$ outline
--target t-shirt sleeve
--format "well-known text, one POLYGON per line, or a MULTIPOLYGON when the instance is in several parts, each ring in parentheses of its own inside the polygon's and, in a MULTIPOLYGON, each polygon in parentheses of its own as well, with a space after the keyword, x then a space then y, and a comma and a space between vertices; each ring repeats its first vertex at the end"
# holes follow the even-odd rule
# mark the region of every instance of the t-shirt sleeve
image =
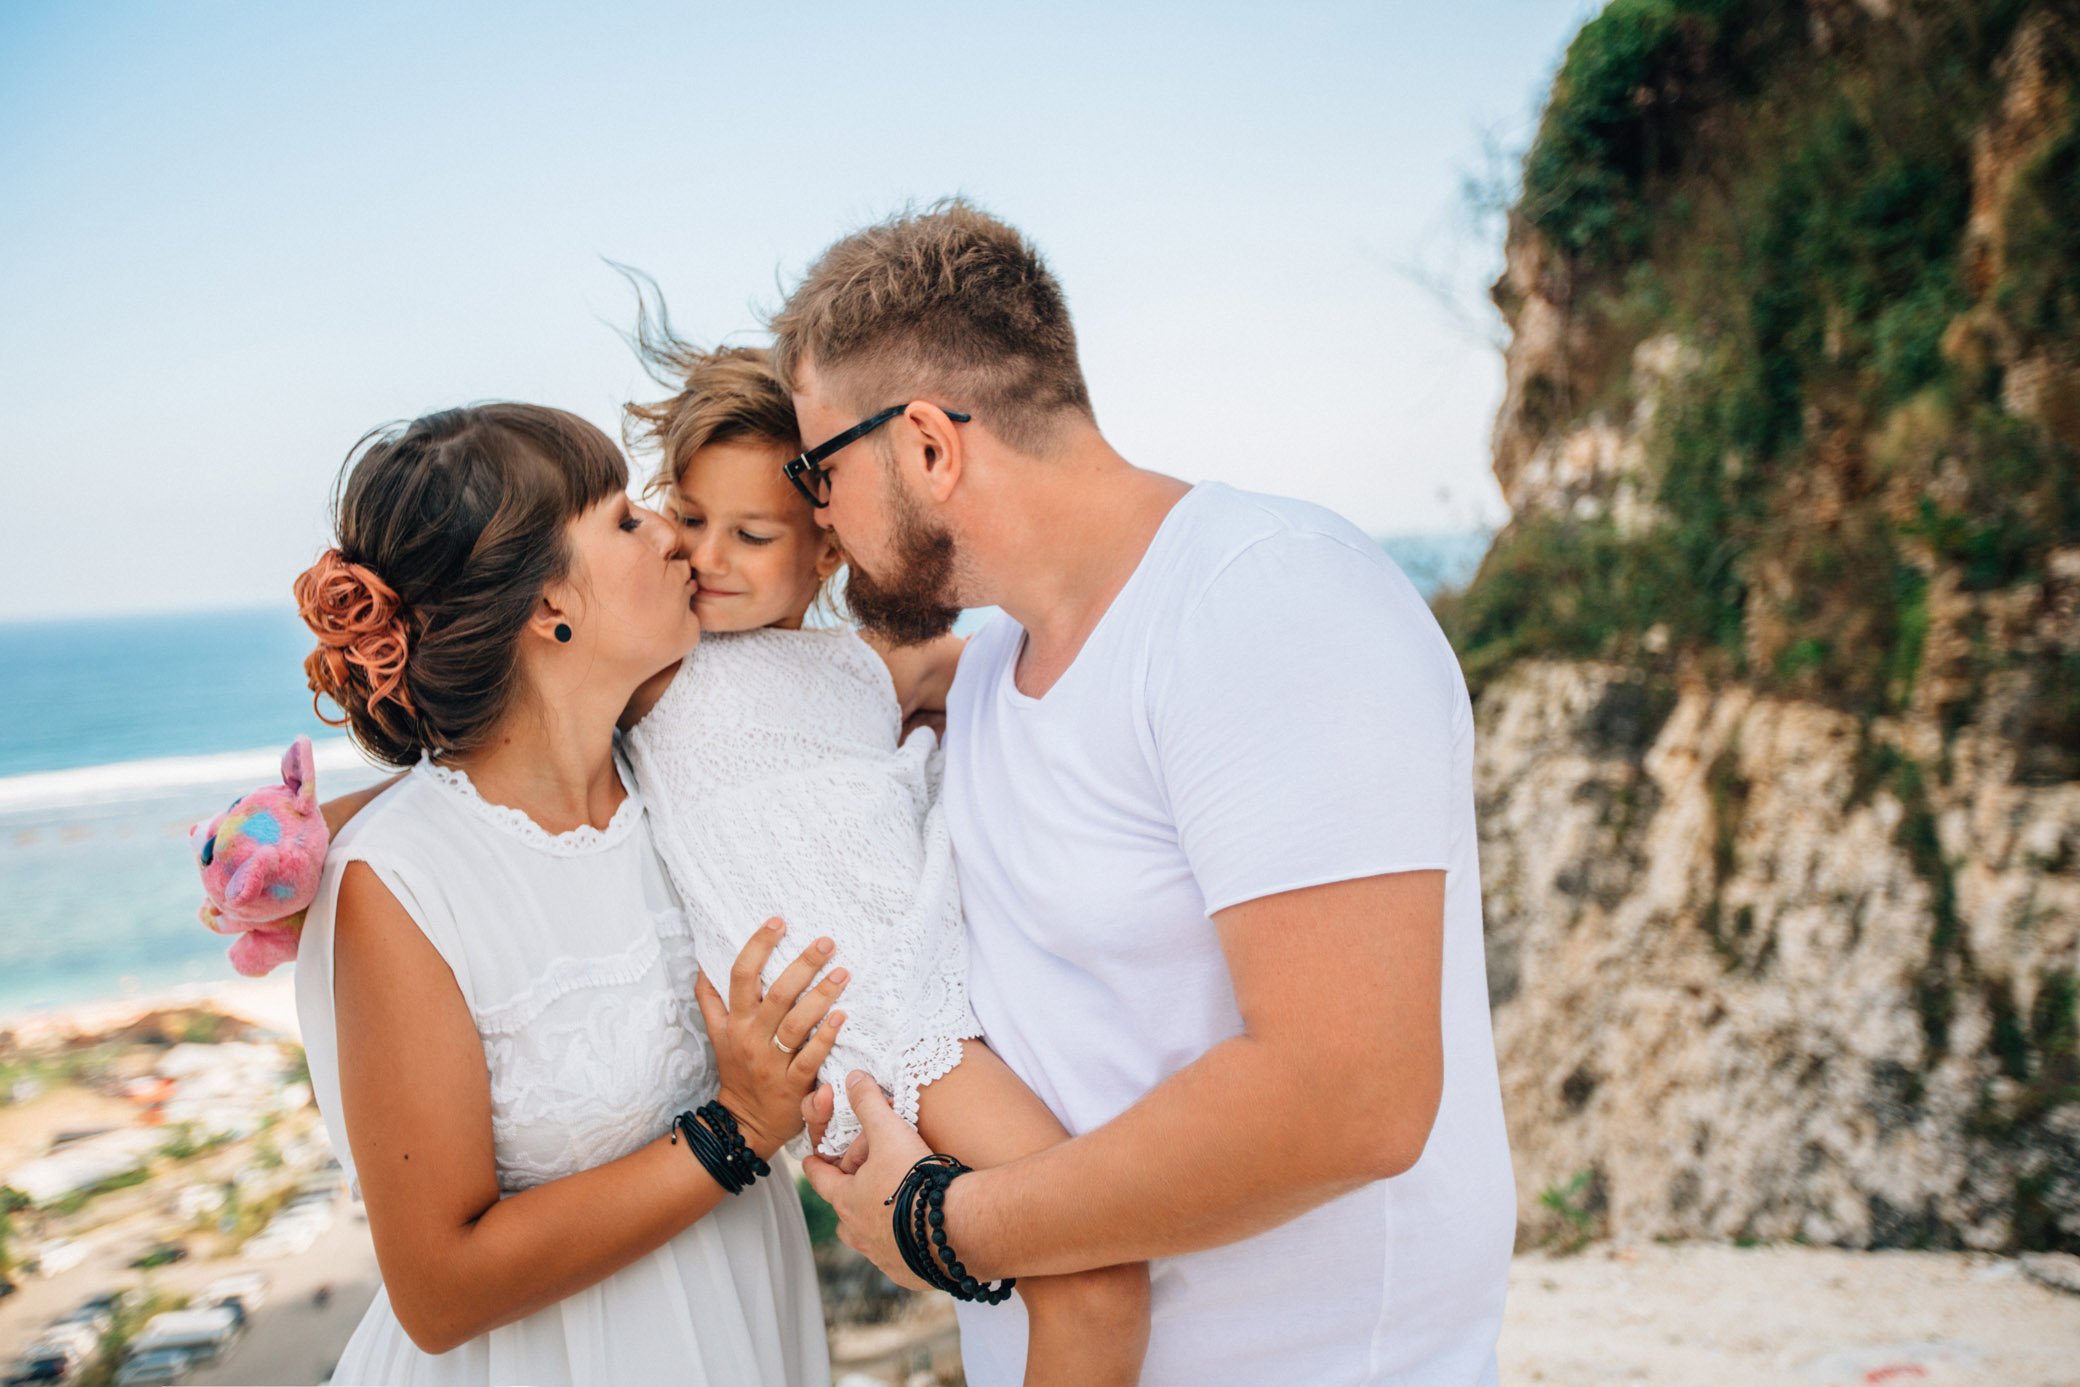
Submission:
POLYGON ((1231 561, 1183 613, 1167 659, 1159 653, 1148 682, 1149 725, 1180 843, 1211 912, 1287 890, 1401 871, 1447 868, 1451 860, 1453 744, 1464 694, 1455 659, 1425 604, 1404 577, 1382 560, 1328 536, 1284 535, 1260 540, 1231 561))

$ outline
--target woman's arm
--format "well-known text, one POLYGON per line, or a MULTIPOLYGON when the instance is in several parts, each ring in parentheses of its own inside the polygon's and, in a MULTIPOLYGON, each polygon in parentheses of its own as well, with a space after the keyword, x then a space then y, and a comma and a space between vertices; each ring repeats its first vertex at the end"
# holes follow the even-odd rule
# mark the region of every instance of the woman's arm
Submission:
MULTIPOLYGON (((654 1250, 728 1197, 691 1154, 660 1137, 629 1156, 502 1200, 496 1179, 488 1077, 481 1040, 448 965, 368 866, 353 862, 341 880, 335 938, 335 1009, 346 1125, 382 1275, 400 1323, 417 1346, 436 1355, 562 1299, 654 1250)), ((730 1103, 754 1149, 767 1158, 799 1125, 799 1106, 843 1019, 819 1026, 844 979, 803 990, 827 955, 812 949, 783 973, 766 996, 710 1018, 730 1103), (770 1046, 770 1033, 784 1023, 790 1036, 814 1032, 789 1062, 770 1046)), ((745 950, 753 982, 780 934, 762 929, 745 950)), ((671 1120, 660 1094, 659 1127, 671 1120)))

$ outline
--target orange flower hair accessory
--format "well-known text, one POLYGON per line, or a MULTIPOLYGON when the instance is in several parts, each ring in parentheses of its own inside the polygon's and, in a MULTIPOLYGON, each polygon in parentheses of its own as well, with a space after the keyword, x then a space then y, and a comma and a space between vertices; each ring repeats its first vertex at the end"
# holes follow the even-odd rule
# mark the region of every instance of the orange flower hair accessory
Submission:
MULTIPOLYGON (((386 700, 396 702, 409 716, 417 716, 404 683, 409 636, 396 593, 367 567, 346 560, 337 548, 329 549, 295 581, 294 591, 301 615, 320 643, 306 659, 305 668, 315 707, 321 692, 335 697, 350 687, 349 665, 364 670, 370 686, 367 705, 372 710, 386 700)), ((346 720, 328 718, 318 709, 319 718, 336 727, 346 720)))

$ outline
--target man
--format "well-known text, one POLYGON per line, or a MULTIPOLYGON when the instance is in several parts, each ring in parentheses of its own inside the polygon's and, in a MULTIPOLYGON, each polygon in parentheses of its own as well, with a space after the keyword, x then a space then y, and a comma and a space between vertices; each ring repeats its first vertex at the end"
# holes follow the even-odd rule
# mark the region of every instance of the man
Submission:
MULTIPOLYGON (((965 606, 998 605, 1005 615, 972 638, 948 701, 944 794, 969 929, 971 998, 991 1045, 1054 1110, 1074 1139, 1023 1161, 958 1177, 946 1193, 944 1230, 970 1275, 984 1280, 1150 1261, 1153 1323, 1143 1381, 1153 1384, 1491 1383, 1515 1214, 1484 980, 1472 786, 1472 709, 1454 657, 1423 602, 1378 545, 1329 511, 1135 468, 1097 430, 1063 293, 1038 254, 1011 228, 956 200, 864 230, 830 247, 774 320, 776 358, 812 450, 793 469, 850 559, 847 601, 863 622, 903 641, 933 637, 965 606)), ((861 1074, 850 1094, 867 1127, 868 1155, 855 1175, 812 1159, 808 1178, 840 1213, 845 1240, 906 1281, 883 1202, 926 1149, 861 1074)), ((1016 1301, 960 1310, 967 1378, 978 1387, 1020 1382, 1025 1331, 1016 1301)))

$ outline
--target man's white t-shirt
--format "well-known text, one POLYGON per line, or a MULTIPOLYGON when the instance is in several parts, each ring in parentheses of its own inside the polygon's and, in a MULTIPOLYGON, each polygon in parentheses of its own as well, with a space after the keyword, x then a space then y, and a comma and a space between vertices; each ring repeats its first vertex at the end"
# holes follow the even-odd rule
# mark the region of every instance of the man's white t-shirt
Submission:
MULTIPOLYGON (((1426 868, 1446 871, 1442 1000, 1444 1090, 1434 1129, 1418 1165, 1245 1241, 1152 1264, 1153 1332, 1143 1382, 1151 1387, 1491 1384, 1516 1213, 1488 1008, 1472 784, 1473 714, 1455 657, 1419 593, 1373 540, 1321 507, 1202 484, 1181 498, 1067 672, 1038 700, 1014 687, 1023 628, 1002 616, 970 639, 949 699, 944 794, 969 933, 971 1000, 990 1043, 1075 1135, 1098 1128, 1242 1026, 1212 913, 1256 898, 1324 883, 1426 868)), ((1026 1322, 1016 1299, 1001 1306, 960 1306, 964 1364, 972 1387, 1013 1387, 1022 1380, 1026 1322)), ((1320 1061, 1338 1068, 1367 1062, 1330 1046, 1320 1061)), ((1325 974, 1350 962, 1323 956, 1307 963, 1325 974)))

